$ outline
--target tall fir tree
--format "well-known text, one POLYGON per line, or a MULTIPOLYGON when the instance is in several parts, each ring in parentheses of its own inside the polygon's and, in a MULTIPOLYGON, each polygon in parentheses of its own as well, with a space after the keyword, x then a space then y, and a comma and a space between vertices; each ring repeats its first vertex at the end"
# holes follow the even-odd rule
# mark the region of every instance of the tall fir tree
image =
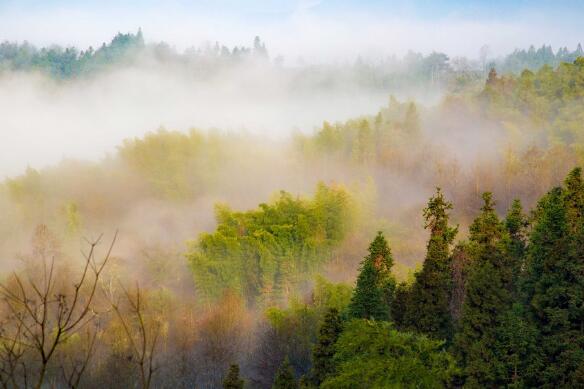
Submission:
POLYGON ((407 313, 410 309, 411 285, 406 282, 400 282, 397 286, 395 290, 394 297, 391 306, 391 317, 397 329, 402 330, 408 330, 406 320, 407 313))
POLYGON ((582 230, 584 222, 584 184, 582 180, 582 173, 581 168, 574 168, 568 175, 565 180, 564 185, 563 196, 566 208, 567 220, 569 226, 570 232, 580 239, 583 232, 582 230))
POLYGON ((317 342, 313 350, 312 363, 312 367, 309 379, 312 384, 317 387, 330 375, 334 373, 335 365, 333 360, 336 350, 336 343, 343 329, 342 320, 336 308, 330 308, 326 314, 323 323, 320 328, 317 342))
POLYGON ((453 328, 450 307, 451 292, 452 288, 450 248, 458 229, 449 226, 449 212, 452 208, 452 204, 445 200, 443 193, 438 187, 435 195, 429 200, 428 205, 424 210, 425 228, 430 231, 430 238, 427 245, 427 253, 421 271, 416 274, 405 316, 406 327, 428 335, 436 339, 451 341, 453 334, 453 328))
POLYGON ((472 261, 463 304, 459 332, 456 336, 456 349, 463 368, 467 387, 492 387, 502 385, 507 381, 505 359, 501 356, 500 343, 500 333, 503 321, 512 304, 512 266, 507 253, 509 239, 503 224, 496 214, 491 194, 486 192, 483 196, 484 203, 481 214, 477 217, 470 227, 469 252, 472 261))
POLYGON ((286 357, 277 372, 275 378, 274 383, 271 389, 298 389, 299 387, 298 383, 295 376, 294 371, 289 361, 288 357, 286 357))
POLYGON ((244 380, 240 378, 240 372, 239 365, 235 364, 232 364, 229 369, 229 371, 223 382, 223 389, 244 389, 244 380))
POLYGON ((553 387, 584 387, 584 317, 584 268, 582 238, 582 187, 580 170, 576 169, 567 177, 564 188, 555 188, 542 198, 536 210, 536 219, 531 233, 525 273, 522 285, 528 314, 538 333, 537 340, 540 358, 534 362, 529 370, 528 384, 532 386, 553 387))
POLYGON ((378 232, 378 234, 368 248, 369 254, 362 262, 355 289, 353 293, 349 307, 349 315, 353 318, 360 318, 380 320, 390 320, 390 308, 395 288, 395 279, 391 273, 391 269, 393 265, 393 259, 387 242, 382 232, 378 232))
POLYGON ((517 293, 516 289, 518 284, 518 280, 522 269, 527 247, 527 232, 528 222, 527 217, 523 212, 523 208, 519 199, 514 199, 504 221, 506 230, 509 235, 509 244, 508 251, 513 267, 513 280, 512 280, 515 297, 517 297, 517 293))

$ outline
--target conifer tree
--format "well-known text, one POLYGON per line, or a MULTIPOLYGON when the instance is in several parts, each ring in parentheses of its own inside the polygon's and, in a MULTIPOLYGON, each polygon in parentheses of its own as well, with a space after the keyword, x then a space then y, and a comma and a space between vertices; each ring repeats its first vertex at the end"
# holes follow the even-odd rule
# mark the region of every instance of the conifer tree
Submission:
POLYGON ((449 217, 448 211, 452 209, 452 204, 445 200, 442 191, 438 188, 436 193, 429 201, 428 206, 424 210, 425 226, 430 232, 430 238, 427 245, 427 252, 422 269, 417 274, 411 291, 410 302, 405 317, 406 327, 428 335, 436 339, 451 340, 453 334, 451 313, 449 307, 452 286, 450 260, 450 247, 458 229, 450 227, 448 223, 449 217))
POLYGON ((229 369, 229 371, 223 382, 223 389, 243 389, 244 385, 244 381, 240 378, 239 373, 240 372, 239 365, 235 364, 232 364, 229 369))
POLYGON ((555 188, 545 196, 538 205, 536 218, 530 238, 525 274, 522 284, 529 317, 537 330, 540 360, 536 360, 529 370, 528 384, 533 386, 554 387, 580 387, 584 385, 584 378, 580 373, 584 364, 584 291, 582 249, 579 230, 582 222, 582 214, 578 212, 582 188, 579 169, 569 175, 565 184, 565 189, 555 188))
POLYGON ((506 381, 506 366, 500 351, 500 333, 504 317, 511 308, 512 300, 511 288, 512 276, 512 266, 506 252, 509 240, 503 224, 496 215, 491 194, 486 192, 483 196, 484 202, 481 213, 470 226, 470 234, 469 251, 472 261, 460 322, 460 331, 456 337, 456 348, 465 373, 467 386, 476 387, 491 387, 501 385, 506 381))
POLYGON ((274 384, 271 389, 298 389, 299 387, 298 383, 295 377, 293 369, 289 361, 288 357, 286 357, 277 372, 275 377, 274 384))
POLYGON ((567 220, 569 226, 570 232, 580 238, 583 232, 582 228, 584 221, 584 185, 582 181, 582 173, 581 168, 574 168, 568 175, 565 180, 564 185, 563 196, 566 208, 567 220))
POLYGON ((361 270, 351 300, 349 307, 349 313, 352 318, 360 318, 380 320, 389 320, 390 316, 390 307, 395 287, 395 281, 391 273, 391 269, 393 265, 393 260, 391 252, 382 232, 379 232, 369 247, 369 255, 365 257, 361 264, 361 270))
POLYGON ((342 331, 342 322, 337 308, 330 308, 326 314, 322 325, 319 331, 317 343, 313 349, 312 366, 310 374, 310 382, 317 387, 331 374, 334 372, 334 364, 333 359, 336 349, 335 345, 342 331))
POLYGON ((527 241, 526 232, 528 224, 527 217, 524 215, 522 206, 520 200, 515 199, 512 204, 505 219, 505 225, 507 232, 509 235, 509 244, 508 251, 510 258, 513 262, 512 264, 513 268, 513 289, 516 289, 518 280, 522 267, 526 251, 526 243, 527 241))
POLYGON ((391 318, 397 328, 401 330, 406 330, 407 326, 406 319, 407 313, 410 309, 411 286, 406 282, 402 282, 397 285, 395 290, 394 297, 391 306, 391 318))

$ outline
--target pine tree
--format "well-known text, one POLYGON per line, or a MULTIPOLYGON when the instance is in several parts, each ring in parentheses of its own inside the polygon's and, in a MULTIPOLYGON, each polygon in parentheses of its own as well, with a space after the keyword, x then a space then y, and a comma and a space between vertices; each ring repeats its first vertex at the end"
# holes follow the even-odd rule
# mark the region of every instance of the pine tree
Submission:
POLYGON ((421 271, 417 274, 411 291, 410 304, 405 316, 406 327, 428 335, 436 339, 451 340, 453 335, 452 320, 449 307, 452 287, 450 247, 457 232, 457 228, 450 227, 448 223, 449 217, 448 211, 452 209, 452 204, 445 200, 442 192, 438 188, 436 194, 429 201, 428 206, 424 209, 425 227, 430 230, 430 238, 427 245, 427 254, 421 271))
POLYGON ((275 377, 274 384, 271 389, 298 389, 299 387, 297 380, 296 380, 292 366, 291 366, 288 358, 286 357, 277 372, 275 377))
POLYGON ((510 258, 513 262, 513 278, 512 282, 514 286, 514 293, 516 288, 520 273, 522 268, 527 246, 526 244, 527 240, 526 236, 528 223, 527 218, 524 214, 520 200, 515 199, 512 204, 505 219, 505 227, 509 235, 509 244, 508 251, 510 258))
POLYGON ((361 270, 357 280, 357 284, 353 293, 349 307, 349 313, 352 318, 362 318, 380 320, 389 320, 390 316, 390 308, 395 288, 395 281, 391 273, 391 269, 393 265, 393 260, 391 252, 382 232, 379 232, 369 247, 369 255, 365 257, 361 264, 361 270))
POLYGON ((531 232, 525 274, 522 284, 529 317, 538 332, 538 343, 541 360, 536 360, 529 370, 528 383, 533 386, 556 387, 582 387, 584 383, 580 372, 584 363, 584 282, 583 278, 584 270, 580 230, 583 216, 578 210, 582 188, 579 169, 568 176, 564 190, 556 188, 551 191, 539 202, 536 213, 537 217, 531 232))
POLYGON ((582 181, 582 173, 581 168, 575 168, 570 172, 565 180, 564 185, 563 196, 566 208, 567 215, 566 215, 569 226, 570 232, 580 238, 582 234, 582 229, 584 221, 584 184, 582 181))
POLYGON ((491 194, 486 192, 483 196, 484 202, 481 213, 470 226, 470 236, 469 249, 472 261, 460 322, 460 331, 456 337, 456 348, 464 370, 467 385, 474 387, 490 387, 500 385, 506 382, 506 364, 500 353, 500 333, 504 317, 511 308, 512 300, 511 288, 512 276, 512 266, 506 251, 509 244, 509 240, 503 224, 496 215, 491 194))
POLYGON ((223 382, 223 389, 243 389, 244 385, 244 381, 240 378, 239 373, 240 372, 239 365, 235 364, 232 364, 229 369, 229 371, 223 382))
POLYGON ((310 382, 317 387, 331 374, 334 372, 334 365, 333 358, 336 350, 335 345, 342 331, 342 322, 337 308, 330 308, 326 314, 322 326, 320 327, 318 339, 313 351, 312 364, 312 368, 310 374, 310 382))
POLYGON ((391 316, 392 320, 397 328, 401 330, 406 330, 407 328, 406 317, 411 308, 410 309, 411 286, 405 282, 401 282, 396 286, 394 297, 391 306, 391 316))

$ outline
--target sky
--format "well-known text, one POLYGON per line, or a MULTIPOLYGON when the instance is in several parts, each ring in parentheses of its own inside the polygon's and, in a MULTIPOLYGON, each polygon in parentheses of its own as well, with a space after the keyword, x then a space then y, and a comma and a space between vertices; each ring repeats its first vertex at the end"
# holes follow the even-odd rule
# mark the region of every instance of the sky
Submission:
POLYGON ((153 42, 164 40, 180 50, 210 42, 218 41, 229 46, 250 45, 255 35, 261 36, 274 56, 280 54, 287 58, 318 62, 353 59, 358 56, 377 57, 394 54, 402 55, 411 50, 427 53, 434 50, 443 51, 452 56, 476 57, 481 46, 488 45, 493 56, 506 54, 516 48, 525 48, 531 45, 550 44, 554 47, 566 46, 573 48, 584 39, 584 0, 412 0, 408 1, 386 0, 249 0, 245 1, 225 0, 88 0, 0 0, 0 40, 27 41, 40 45, 60 44, 81 47, 96 46, 108 41, 117 32, 135 31, 141 26, 147 40, 153 42))

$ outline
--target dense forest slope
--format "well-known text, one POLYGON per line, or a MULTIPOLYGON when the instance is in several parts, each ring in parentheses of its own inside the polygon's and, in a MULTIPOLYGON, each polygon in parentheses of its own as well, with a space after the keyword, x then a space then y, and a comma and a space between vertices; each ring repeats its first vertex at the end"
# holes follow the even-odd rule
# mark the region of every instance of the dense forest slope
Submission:
MULTIPOLYGON (((584 385, 584 241, 584 185, 582 180, 584 115, 584 59, 501 76, 493 69, 481 86, 455 87, 435 106, 391 97, 376 113, 300 131, 285 139, 272 140, 256 135, 207 130, 174 131, 161 128, 142 137, 128 139, 98 162, 66 160, 53 167, 27 169, 23 174, 5 180, 0 187, 0 251, 2 267, 0 294, 0 383, 7 387, 37 386, 78 387, 157 387, 250 388, 462 387, 580 387, 584 385)), ((116 55, 118 45, 143 45, 141 35, 121 36, 89 56, 88 63, 116 55)), ((75 82, 73 74, 60 74, 56 76, 75 82)), ((266 49, 258 40, 256 51, 266 49)))

